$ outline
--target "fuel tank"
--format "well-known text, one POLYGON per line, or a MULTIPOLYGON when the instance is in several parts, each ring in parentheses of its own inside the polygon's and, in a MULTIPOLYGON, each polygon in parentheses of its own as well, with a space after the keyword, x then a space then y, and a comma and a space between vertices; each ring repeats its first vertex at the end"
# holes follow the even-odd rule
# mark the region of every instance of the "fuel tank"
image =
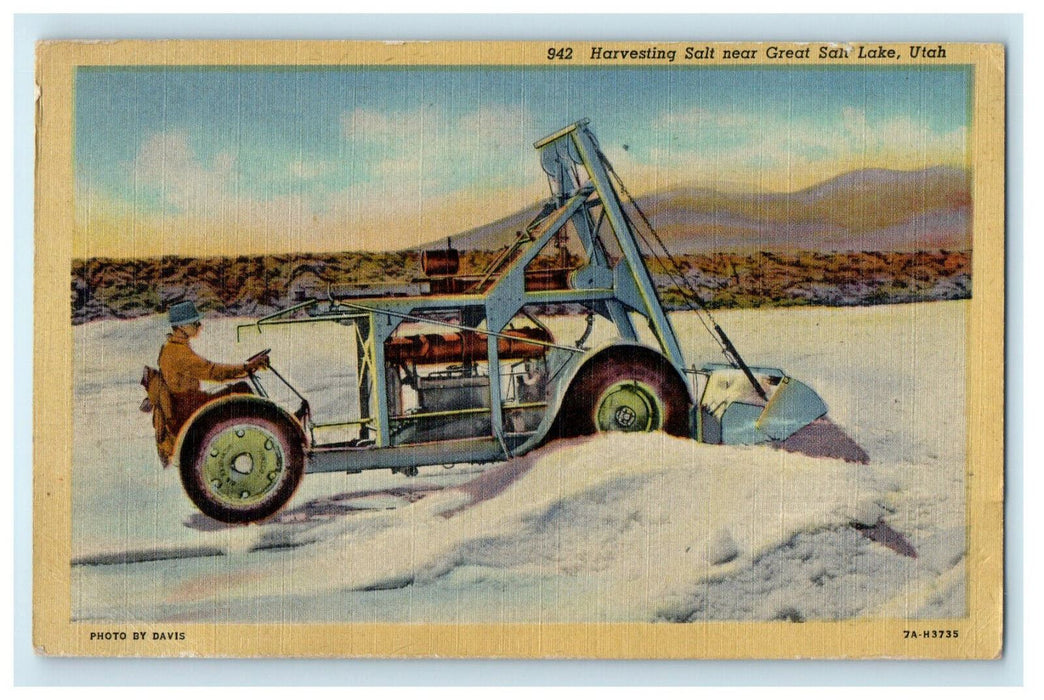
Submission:
MULTIPOLYGON (((385 357, 388 362, 399 365, 410 364, 424 365, 429 364, 466 363, 483 361, 487 356, 487 336, 474 330, 449 333, 418 334, 391 338, 385 345, 385 357)), ((498 340, 498 352, 501 360, 531 359, 543 356, 547 350, 546 344, 553 343, 554 339, 548 331, 540 328, 507 329, 498 340)))

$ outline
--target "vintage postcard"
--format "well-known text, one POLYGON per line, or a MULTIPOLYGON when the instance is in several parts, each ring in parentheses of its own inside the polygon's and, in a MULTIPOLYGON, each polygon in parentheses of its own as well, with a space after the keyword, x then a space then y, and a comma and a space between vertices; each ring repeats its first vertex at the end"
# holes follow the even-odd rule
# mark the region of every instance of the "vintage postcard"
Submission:
POLYGON ((993 44, 844 43, 832 43, 126 41, 38 45, 34 412, 34 643, 39 654, 109 656, 225 656, 648 658, 996 658, 1003 652, 1004 46, 993 44))

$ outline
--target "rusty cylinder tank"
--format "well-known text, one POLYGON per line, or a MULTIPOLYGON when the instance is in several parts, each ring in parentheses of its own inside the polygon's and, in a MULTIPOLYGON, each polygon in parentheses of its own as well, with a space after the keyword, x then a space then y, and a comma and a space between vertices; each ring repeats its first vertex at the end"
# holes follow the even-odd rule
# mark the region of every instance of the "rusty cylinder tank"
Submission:
MULTIPOLYGON (((480 362, 487 358, 487 335, 474 331, 463 331, 454 333, 413 335, 390 338, 385 345, 385 360, 394 364, 414 363, 419 365, 480 362)), ((529 342, 554 343, 553 336, 542 328, 507 329, 498 340, 498 353, 501 360, 531 359, 543 356, 547 350, 546 345, 529 342)))
POLYGON ((421 265, 425 276, 432 277, 442 277, 455 275, 459 272, 460 263, 459 252, 455 249, 450 248, 446 249, 423 251, 421 255, 421 265))

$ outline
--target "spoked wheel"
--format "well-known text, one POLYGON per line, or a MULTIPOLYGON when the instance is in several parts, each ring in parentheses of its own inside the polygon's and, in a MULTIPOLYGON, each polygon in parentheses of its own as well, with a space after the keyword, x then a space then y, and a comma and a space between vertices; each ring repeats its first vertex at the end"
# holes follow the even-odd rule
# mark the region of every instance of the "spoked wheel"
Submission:
POLYGON ((194 454, 181 462, 182 481, 188 495, 203 513, 222 522, 247 522, 264 519, 281 509, 291 498, 303 474, 304 461, 301 447, 284 424, 265 416, 241 413, 215 421, 195 444, 194 454))
POLYGON ((571 385, 558 416, 559 434, 563 436, 615 431, 626 432, 650 432, 660 430, 676 435, 688 435, 688 395, 684 386, 669 366, 644 353, 622 351, 617 354, 596 358, 583 368, 571 385))

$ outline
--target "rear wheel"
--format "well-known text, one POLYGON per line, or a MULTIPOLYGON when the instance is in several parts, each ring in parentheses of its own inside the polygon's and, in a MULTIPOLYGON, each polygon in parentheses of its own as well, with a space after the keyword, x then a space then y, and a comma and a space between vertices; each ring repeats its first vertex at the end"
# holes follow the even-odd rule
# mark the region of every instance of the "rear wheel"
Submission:
POLYGON ((202 428, 200 437, 189 447, 194 447, 181 463, 181 477, 186 492, 199 509, 208 516, 224 522, 251 522, 271 516, 288 503, 303 475, 304 459, 300 443, 285 423, 247 410, 242 410, 236 414, 224 417, 202 428))
POLYGON ((583 368, 571 385, 558 417, 560 435, 579 435, 613 431, 628 432, 649 432, 660 430, 676 435, 688 435, 688 395, 684 386, 665 362, 658 362, 644 354, 622 352, 596 358, 583 368))
POLYGON ((649 432, 662 428, 665 409, 655 389, 632 379, 611 384, 595 403, 594 425, 598 431, 649 432))

